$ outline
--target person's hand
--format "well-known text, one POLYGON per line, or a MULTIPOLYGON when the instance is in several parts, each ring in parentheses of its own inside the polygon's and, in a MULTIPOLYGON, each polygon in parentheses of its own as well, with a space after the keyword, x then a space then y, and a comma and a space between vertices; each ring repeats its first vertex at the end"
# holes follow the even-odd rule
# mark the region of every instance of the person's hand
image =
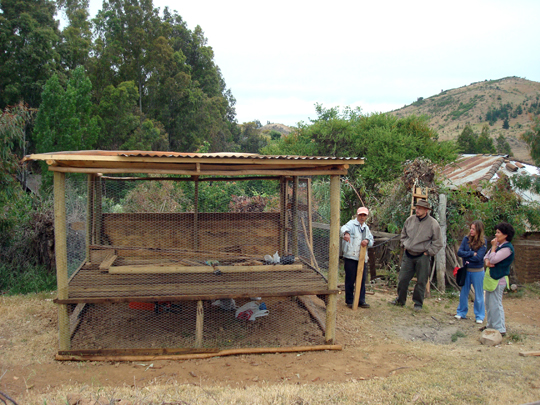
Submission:
POLYGON ((368 240, 362 240, 361 245, 362 246, 364 247, 368 245, 368 240))
POLYGON ((490 262, 489 259, 486 259, 485 262, 486 266, 491 268, 496 266, 490 262))
POLYGON ((350 234, 347 232, 346 232, 343 237, 343 238, 346 242, 350 242, 350 234))
POLYGON ((424 255, 428 255, 428 252, 424 252, 424 255))
POLYGON ((491 243, 492 247, 496 247, 497 246, 497 242, 496 238, 495 238, 491 240, 491 243))
POLYGON ((473 256, 476 256, 477 254, 477 252, 474 252, 473 256))

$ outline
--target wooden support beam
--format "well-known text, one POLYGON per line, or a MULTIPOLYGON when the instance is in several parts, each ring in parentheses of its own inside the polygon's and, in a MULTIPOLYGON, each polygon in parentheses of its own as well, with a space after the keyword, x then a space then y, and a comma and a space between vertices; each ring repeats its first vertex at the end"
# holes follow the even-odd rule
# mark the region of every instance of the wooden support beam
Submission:
POLYGON ((204 301, 200 300, 197 302, 196 319, 196 331, 195 348, 201 348, 203 344, 203 340, 204 312, 203 302, 204 301))
MULTIPOLYGON (((339 236, 340 222, 340 181, 339 176, 331 176, 330 181, 330 232, 329 255, 328 282, 328 289, 333 290, 337 289, 338 274, 339 266, 339 244, 340 240, 339 236)), ((326 324, 325 343, 334 345, 336 337, 337 303, 337 294, 331 294, 328 298, 326 316, 326 324)))
POLYGON ((97 176, 95 183, 95 206, 94 210, 95 214, 95 237, 94 239, 95 243, 100 244, 102 243, 102 184, 101 177, 97 176))
POLYGON ((215 268, 211 266, 186 266, 163 264, 165 265, 141 265, 119 266, 112 266, 108 267, 109 274, 160 274, 183 273, 196 273, 211 274, 218 270, 223 273, 265 272, 294 271, 302 270, 303 266, 302 264, 285 265, 265 265, 243 266, 233 266, 229 265, 225 266, 216 266, 215 268))
POLYGON ((295 257, 299 256, 298 255, 298 199, 299 179, 296 175, 293 180, 293 185, 292 208, 291 212, 292 228, 292 252, 295 257))
MULTIPOLYGON (((64 300, 69 298, 68 287, 67 245, 66 216, 65 187, 65 173, 54 172, 54 214, 55 236, 55 249, 57 276, 58 299, 64 300)), ((70 324, 67 305, 61 303, 58 308, 59 314, 59 346, 61 350, 70 350, 70 324)))
MULTIPOLYGON (((223 299, 234 299, 251 298, 254 293, 221 293, 206 293, 203 295, 163 295, 141 296, 119 297, 97 297, 71 298, 63 300, 55 299, 54 302, 58 304, 77 304, 82 302, 87 303, 102 304, 124 302, 145 302, 168 301, 174 302, 223 299)), ((323 289, 301 290, 289 290, 281 292, 257 292, 257 296, 264 297, 284 297, 310 295, 323 295, 338 294, 339 290, 337 288, 333 290, 323 289)))
POLYGON ((116 362, 121 361, 143 361, 166 360, 179 360, 202 359, 214 357, 220 357, 233 355, 252 354, 290 353, 301 352, 331 350, 342 350, 342 345, 316 345, 312 346, 275 347, 259 348, 247 348, 223 350, 209 353, 205 352, 197 354, 169 355, 171 354, 157 355, 121 355, 117 356, 111 355, 78 355, 60 354, 60 351, 56 356, 56 360, 61 361, 112 361, 116 362))
POLYGON ((248 175, 275 175, 279 176, 283 175, 292 176, 334 175, 346 175, 348 171, 345 165, 332 166, 322 170, 321 167, 292 169, 276 169, 270 168, 266 169, 232 170, 225 169, 221 170, 209 170, 205 171, 170 169, 155 169, 155 164, 146 168, 112 168, 104 167, 90 168, 55 166, 49 166, 49 170, 54 172, 73 173, 105 173, 112 174, 117 173, 121 174, 126 173, 167 174, 186 175, 214 175, 225 176, 248 175))
POLYGON ((77 304, 74 310, 70 316, 69 315, 70 323, 70 337, 74 337, 73 336, 81 320, 81 315, 84 309, 87 304, 85 303, 81 303, 77 304))
POLYGON ((118 257, 117 255, 113 253, 109 253, 109 254, 103 261, 100 265, 99 268, 101 271, 109 271, 112 266, 112 265, 117 258, 118 257))

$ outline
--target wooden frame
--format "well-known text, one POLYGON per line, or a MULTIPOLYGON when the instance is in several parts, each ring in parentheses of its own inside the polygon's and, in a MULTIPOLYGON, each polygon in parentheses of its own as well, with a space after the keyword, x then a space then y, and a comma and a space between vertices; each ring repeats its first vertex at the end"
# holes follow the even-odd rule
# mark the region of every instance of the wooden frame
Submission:
MULTIPOLYGON (((201 353, 204 312, 202 302, 209 299, 250 297, 254 294, 235 292, 219 292, 212 294, 157 295, 104 297, 88 295, 78 297, 70 292, 70 284, 76 280, 79 270, 68 280, 67 261, 65 183, 65 173, 88 173, 88 207, 95 206, 96 210, 89 210, 86 226, 86 261, 91 263, 93 254, 102 244, 103 229, 107 226, 100 211, 102 194, 102 179, 112 180, 117 179, 103 174, 125 174, 134 173, 152 175, 157 177, 123 177, 118 179, 132 181, 143 179, 185 181, 220 181, 235 179, 271 179, 280 181, 282 191, 280 200, 278 249, 286 252, 289 242, 294 253, 298 254, 297 234, 303 230, 309 245, 313 246, 310 198, 307 207, 309 237, 303 220, 301 230, 295 214, 299 208, 298 198, 299 176, 330 175, 330 202, 331 208, 328 282, 326 286, 300 290, 274 291, 266 293, 257 292, 258 296, 328 295, 326 313, 325 344, 319 347, 265 348, 228 351, 232 354, 260 352, 265 353, 295 351, 335 349, 337 297, 337 278, 339 262, 339 239, 340 175, 346 175, 349 164, 363 164, 362 158, 278 156, 265 156, 253 154, 208 154, 165 152, 124 151, 76 151, 38 154, 25 157, 24 161, 39 160, 46 161, 54 175, 55 215, 55 241, 58 285, 59 329, 60 350, 57 359, 62 360, 118 359, 129 360, 159 356, 179 356, 164 350, 146 357, 135 351, 122 353, 112 357, 104 350, 85 354, 79 350, 70 351, 70 339, 86 303, 128 302, 134 300, 149 302, 158 300, 177 301, 197 301, 196 338, 194 352, 201 353), (287 241, 287 207, 290 203, 292 213, 292 241, 287 241), (285 191, 290 180, 293 187, 292 198, 289 202, 285 191), (70 322, 68 305, 78 304, 70 322), (188 175, 192 178, 172 178, 165 175, 188 175)), ((147 265, 139 267, 129 266, 131 270, 113 265, 119 254, 110 251, 117 248, 127 250, 126 246, 109 246, 103 248, 105 254, 97 271, 127 273, 137 268, 141 272, 163 271, 147 265)), ((193 244, 190 248, 194 251, 200 250, 198 234, 202 223, 196 204, 193 219, 193 244)), ((268 272, 268 267, 248 266, 244 269, 222 268, 225 274, 244 271, 259 272, 268 272)), ((209 270, 199 268, 195 269, 184 266, 170 266, 167 271, 185 274, 209 270)), ((276 266, 271 272, 298 272, 296 267, 276 266)), ((213 351, 201 355, 227 355, 226 351, 213 351)), ((314 264, 314 257, 310 257, 312 268, 314 264)), ((310 178, 307 182, 309 189, 311 184, 310 178)))

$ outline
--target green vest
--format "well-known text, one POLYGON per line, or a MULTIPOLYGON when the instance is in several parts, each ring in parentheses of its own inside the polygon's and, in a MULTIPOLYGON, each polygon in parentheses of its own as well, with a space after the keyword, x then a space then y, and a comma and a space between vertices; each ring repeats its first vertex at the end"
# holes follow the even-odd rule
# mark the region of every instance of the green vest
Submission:
POLYGON ((511 254, 506 258, 500 262, 496 264, 494 268, 490 268, 490 275, 492 279, 498 280, 501 278, 510 274, 510 266, 514 259, 514 247, 510 242, 506 242, 504 245, 497 247, 496 251, 498 251, 502 248, 508 248, 511 250, 511 254))

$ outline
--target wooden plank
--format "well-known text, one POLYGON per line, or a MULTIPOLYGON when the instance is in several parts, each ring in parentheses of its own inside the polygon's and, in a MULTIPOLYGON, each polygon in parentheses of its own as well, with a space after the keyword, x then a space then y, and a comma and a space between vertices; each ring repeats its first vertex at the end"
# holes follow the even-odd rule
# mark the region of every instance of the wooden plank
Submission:
POLYGON ((73 337, 73 335, 77 328, 81 320, 81 314, 87 304, 85 303, 78 303, 71 315, 69 316, 70 322, 70 337, 73 337))
POLYGON ((365 258, 367 250, 367 246, 362 246, 359 253, 359 257, 357 267, 357 275, 355 283, 355 288, 353 301, 353 305, 352 309, 357 310, 358 308, 360 295, 365 263, 365 258))
MULTIPOLYGON (((61 173, 54 173, 54 214, 55 236, 55 252, 57 276, 58 299, 68 299, 68 277, 67 254, 66 210, 65 191, 65 174, 61 173)), ((59 340, 59 347, 63 350, 70 350, 70 324, 67 305, 60 304, 58 308, 59 340)))
MULTIPOLYGON (((243 293, 237 292, 233 293, 227 292, 221 292, 221 293, 197 295, 170 295, 148 296, 110 297, 99 297, 71 298, 62 300, 56 299, 53 301, 58 304, 67 304, 90 303, 99 304, 129 302, 145 302, 168 301, 173 302, 192 301, 205 300, 228 299, 236 299, 249 298, 253 296, 252 292, 243 293)), ((340 290, 330 290, 322 289, 304 290, 295 290, 291 289, 286 291, 261 291, 257 292, 257 296, 264 297, 282 297, 293 296, 316 295, 323 295, 338 294, 340 290)))
MULTIPOLYGON (((116 181, 180 181, 191 182, 194 180, 190 177, 131 177, 109 176, 102 176, 102 179, 116 181)), ((251 176, 233 177, 229 176, 227 177, 203 177, 199 178, 199 182, 208 181, 228 181, 226 182, 235 181, 265 180, 279 180, 281 176, 251 176)))
POLYGON ((203 344, 203 337, 204 315, 204 311, 203 302, 204 301, 201 300, 197 301, 196 319, 195 344, 195 348, 201 348, 203 344))
MULTIPOLYGON (((339 244, 340 240, 339 236, 340 220, 340 181, 339 176, 331 176, 330 181, 330 233, 329 254, 328 277, 328 289, 333 290, 337 289, 338 274, 339 266, 339 244)), ((328 297, 327 305, 325 341, 328 345, 335 343, 336 335, 337 307, 337 294, 333 294, 328 297)))
POLYGON ((155 355, 182 354, 205 353, 215 353, 219 352, 219 348, 140 348, 132 348, 128 349, 84 349, 62 350, 57 351, 59 355, 88 356, 96 355, 107 356, 113 355, 114 356, 143 355, 155 355))
POLYGON ((109 271, 109 270, 112 266, 114 262, 118 257, 117 255, 113 253, 109 253, 109 254, 102 262, 99 266, 99 269, 102 271, 109 271))
POLYGON ((310 169, 304 168, 295 170, 287 169, 280 170, 272 169, 263 170, 259 169, 241 170, 234 171, 225 169, 221 171, 215 170, 210 170, 206 171, 169 169, 154 169, 154 164, 146 168, 133 169, 130 165, 122 168, 108 168, 104 167, 92 168, 68 167, 58 166, 49 166, 49 170, 54 172, 69 173, 105 173, 112 174, 117 173, 121 174, 134 173, 159 174, 196 175, 220 175, 224 176, 233 175, 277 175, 300 176, 329 175, 346 175, 348 172, 346 167, 340 165, 328 167, 324 169, 316 168, 310 169))
POLYGON ((319 297, 312 295, 314 296, 300 296, 296 297, 302 304, 310 314, 319 326, 322 332, 325 333, 326 328, 325 313, 324 303, 319 297), (322 305, 318 305, 314 302, 319 301, 323 304, 322 305))
POLYGON ((520 352, 519 355, 522 356, 528 357, 529 356, 540 356, 540 351, 530 351, 526 352, 520 352))
POLYGON ((214 357, 219 357, 232 355, 251 354, 285 353, 298 352, 316 351, 329 350, 342 350, 342 345, 315 345, 313 346, 305 346, 257 348, 249 348, 222 350, 216 352, 195 354, 171 355, 172 354, 156 355, 125 355, 121 356, 107 355, 63 355, 59 353, 54 357, 59 361, 143 361, 166 360, 179 360, 202 359, 214 357))
POLYGON ((304 269, 302 264, 297 264, 295 265, 270 265, 248 266, 216 266, 216 268, 209 266, 190 266, 168 265, 142 265, 120 266, 112 266, 108 269, 110 274, 144 274, 167 273, 214 273, 217 269, 223 273, 237 273, 260 272, 289 271, 296 271, 304 269))

